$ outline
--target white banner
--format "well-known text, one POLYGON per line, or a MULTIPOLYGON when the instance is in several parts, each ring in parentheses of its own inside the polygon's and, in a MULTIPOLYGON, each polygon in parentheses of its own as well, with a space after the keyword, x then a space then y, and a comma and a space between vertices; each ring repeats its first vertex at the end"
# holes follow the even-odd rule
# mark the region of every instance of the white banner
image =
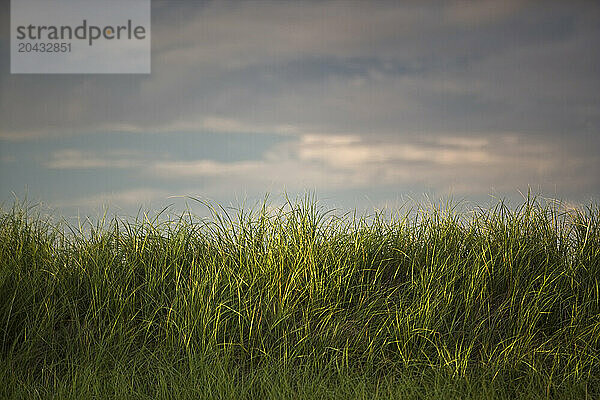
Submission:
POLYGON ((149 74, 151 69, 151 40, 150 31, 151 19, 150 0, 11 0, 11 73, 134 73, 149 74))

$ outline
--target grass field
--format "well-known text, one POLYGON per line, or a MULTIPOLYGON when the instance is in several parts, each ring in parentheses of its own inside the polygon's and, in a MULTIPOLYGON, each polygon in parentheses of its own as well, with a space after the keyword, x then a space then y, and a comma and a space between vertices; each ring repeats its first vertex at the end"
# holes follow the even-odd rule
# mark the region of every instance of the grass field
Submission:
POLYGON ((190 398, 412 398, 419 399, 508 398, 600 398, 600 209, 595 205, 579 210, 566 210, 558 204, 529 199, 515 209, 499 203, 493 208, 457 212, 451 206, 409 211, 395 216, 333 216, 308 199, 289 203, 281 208, 259 207, 253 210, 228 211, 214 207, 211 218, 201 219, 184 212, 180 218, 101 221, 86 231, 42 218, 36 207, 16 206, 0 213, 0 396, 7 398, 190 398))

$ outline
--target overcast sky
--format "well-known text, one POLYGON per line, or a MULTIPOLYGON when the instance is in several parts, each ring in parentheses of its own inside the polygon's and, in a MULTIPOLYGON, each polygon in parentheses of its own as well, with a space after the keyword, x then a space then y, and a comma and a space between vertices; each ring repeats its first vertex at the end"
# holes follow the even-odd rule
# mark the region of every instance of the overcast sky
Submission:
POLYGON ((152 73, 148 75, 10 75, 8 1, 2 0, 0 79, 0 201, 10 206, 14 195, 42 201, 65 214, 88 213, 103 204, 129 214, 140 206, 156 207, 173 202, 170 196, 191 195, 233 204, 271 194, 314 192, 322 201, 345 208, 393 207, 408 197, 452 198, 482 201, 492 196, 516 199, 531 186, 534 191, 571 202, 587 202, 600 196, 600 9, 594 2, 550 2, 498 1, 466 2, 240 2, 152 1, 152 73))

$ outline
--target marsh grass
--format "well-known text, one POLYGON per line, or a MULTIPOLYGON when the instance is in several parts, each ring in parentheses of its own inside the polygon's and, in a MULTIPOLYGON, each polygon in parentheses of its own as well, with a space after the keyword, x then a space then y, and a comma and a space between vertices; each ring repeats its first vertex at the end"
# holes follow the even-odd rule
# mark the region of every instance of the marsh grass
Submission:
POLYGON ((597 206, 567 211, 559 204, 529 198, 515 210, 500 201, 494 208, 458 212, 450 206, 408 211, 404 214, 361 217, 351 214, 338 216, 320 208, 316 202, 308 198, 273 209, 264 205, 251 210, 227 210, 207 203, 212 217, 203 219, 184 212, 177 218, 149 218, 101 220, 87 230, 49 221, 33 208, 18 204, 0 214, 0 371, 0 396, 18 398, 349 398, 582 398, 600 396, 600 212, 597 206))

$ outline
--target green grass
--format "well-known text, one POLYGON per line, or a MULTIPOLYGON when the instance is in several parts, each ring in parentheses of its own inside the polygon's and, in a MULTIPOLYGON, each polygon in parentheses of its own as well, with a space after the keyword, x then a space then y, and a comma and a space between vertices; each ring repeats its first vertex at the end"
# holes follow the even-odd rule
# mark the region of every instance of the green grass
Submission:
POLYGON ((184 212, 179 218, 99 221, 88 232, 41 217, 38 209, 19 205, 0 213, 0 396, 7 398, 366 398, 462 399, 467 398, 598 398, 600 391, 600 209, 594 205, 582 210, 565 210, 558 204, 529 199, 515 210, 500 203, 490 210, 457 211, 447 206, 384 217, 333 216, 308 199, 281 207, 231 211, 212 207, 212 218, 201 219, 184 212))

